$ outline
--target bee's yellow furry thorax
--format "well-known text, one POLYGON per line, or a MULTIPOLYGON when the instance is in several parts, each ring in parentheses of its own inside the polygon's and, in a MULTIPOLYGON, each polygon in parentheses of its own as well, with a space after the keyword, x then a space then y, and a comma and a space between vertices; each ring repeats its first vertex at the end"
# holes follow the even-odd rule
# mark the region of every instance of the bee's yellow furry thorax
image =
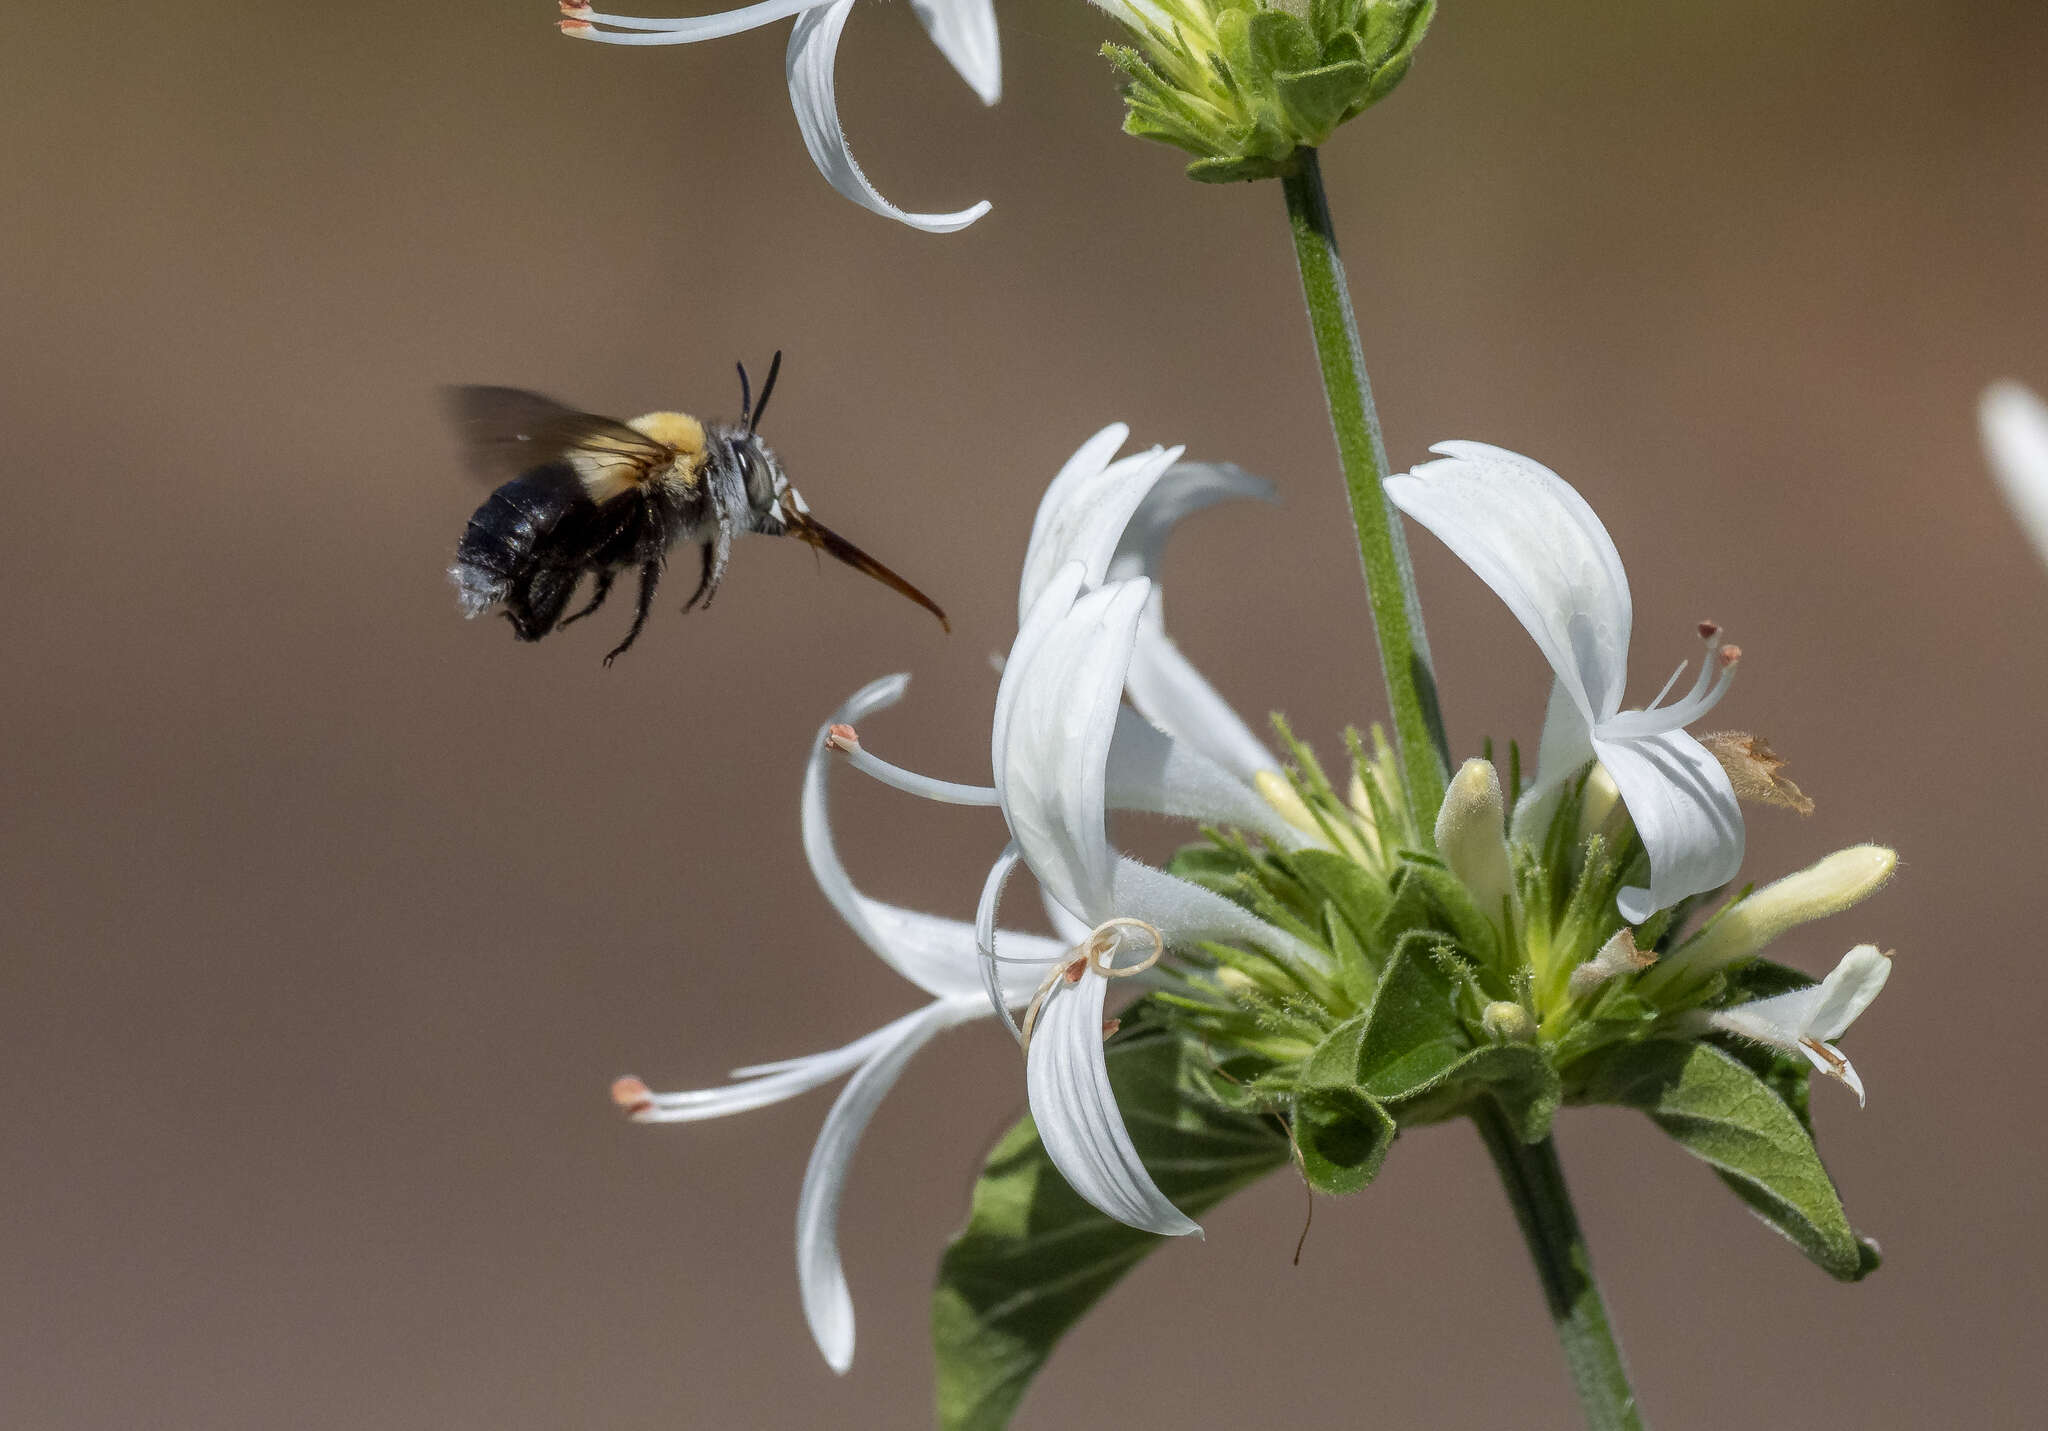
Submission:
POLYGON ((685 413, 670 411, 657 411, 634 418, 627 425, 655 440, 673 448, 685 458, 685 469, 695 469, 706 450, 706 433, 701 421, 685 413))

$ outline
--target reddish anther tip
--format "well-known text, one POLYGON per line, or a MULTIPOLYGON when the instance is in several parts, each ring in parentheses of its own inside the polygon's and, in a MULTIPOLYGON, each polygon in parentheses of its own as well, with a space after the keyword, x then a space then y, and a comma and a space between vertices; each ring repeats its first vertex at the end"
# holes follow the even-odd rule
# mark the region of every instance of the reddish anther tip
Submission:
POLYGON ((1722 628, 1715 621, 1708 620, 1699 622, 1697 630, 1701 639, 1707 641, 1715 639, 1720 633, 1722 628))
POLYGON ((1078 984, 1088 968, 1088 961, 1083 958, 1073 960, 1061 972, 1067 984, 1078 984))
POLYGON ((645 1111, 652 1106, 653 1098, 652 1090, 639 1077, 625 1076, 614 1081, 610 1089, 611 1096, 616 1105, 629 1114, 635 1114, 645 1111))
POLYGON ((576 0, 558 0, 559 9, 562 14, 573 18, 586 19, 591 15, 592 11, 590 5, 576 2, 576 0))
POLYGON ((1102 1027, 1102 1036, 1105 1041, 1112 1037, 1120 1030, 1121 1020, 1117 1018, 1104 1019, 1102 1027))
POLYGON ((1723 667, 1731 666, 1739 661, 1742 653, 1740 647, 1731 644, 1721 646, 1718 655, 1718 660, 1723 667))
POLYGON ((558 27, 563 34, 574 37, 578 37, 589 34, 594 26, 584 21, 564 19, 558 22, 558 27))
POLYGON ((856 729, 849 724, 839 723, 829 727, 825 742, 828 748, 842 752, 858 748, 859 740, 856 729))

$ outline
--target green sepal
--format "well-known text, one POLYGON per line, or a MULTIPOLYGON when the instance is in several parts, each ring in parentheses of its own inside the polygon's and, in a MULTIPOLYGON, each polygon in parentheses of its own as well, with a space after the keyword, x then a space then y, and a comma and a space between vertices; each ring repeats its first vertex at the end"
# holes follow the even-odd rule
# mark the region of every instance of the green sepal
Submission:
POLYGON ((1314 1191, 1330 1194, 1354 1193, 1369 1184, 1383 1165, 1397 1133, 1396 1119, 1377 1101, 1353 1088, 1305 1088, 1295 1099, 1292 1126, 1303 1174, 1314 1191))
MULTIPOLYGON (((1498 963, 1499 937, 1492 923, 1460 881, 1438 862, 1410 857, 1403 862, 1398 874, 1394 896, 1382 921, 1381 937, 1398 937, 1402 930, 1437 929, 1450 937, 1465 954, 1490 970, 1498 963)), ((1509 992, 1502 986, 1496 994, 1509 992)))
POLYGON ((1831 1275, 1845 1281, 1857 1281, 1877 1266, 1876 1249, 1855 1234, 1805 1124, 1762 1077, 1735 1055, 1711 1043, 1658 1039, 1600 1050, 1577 1069, 1574 1102, 1617 1104, 1640 1109, 1690 1152, 1709 1164, 1749 1207, 1831 1275))
POLYGON ((1296 136, 1312 146, 1322 144, 1342 121, 1371 81, 1371 73, 1361 61, 1351 60, 1312 69, 1275 75, 1272 84, 1296 136))
POLYGON ((1333 852, 1309 849, 1294 852, 1284 857, 1287 864, 1299 880, 1324 901, 1336 905, 1369 957, 1379 961, 1391 950, 1382 933, 1393 898, 1385 885, 1354 861, 1333 852))
MULTIPOLYGON (((991 1152, 974 1189, 969 1219, 941 1259, 932 1312, 939 1425, 947 1431, 990 1431, 1005 1426, 1036 1372, 1061 1337, 1123 1275, 1167 1239, 1117 1223, 1081 1200, 1051 1163, 1028 1116, 1009 1131, 991 1152)), ((1290 1160, 1289 1144, 1271 1119, 1227 1111, 1191 1094, 1185 1076, 1203 1055, 1169 1032, 1149 1027, 1143 1003, 1126 1013, 1126 1025, 1139 1024, 1138 1034, 1114 1039, 1106 1051, 1109 1076, 1135 1147, 1160 1188, 1184 1212, 1197 1215, 1290 1160)))

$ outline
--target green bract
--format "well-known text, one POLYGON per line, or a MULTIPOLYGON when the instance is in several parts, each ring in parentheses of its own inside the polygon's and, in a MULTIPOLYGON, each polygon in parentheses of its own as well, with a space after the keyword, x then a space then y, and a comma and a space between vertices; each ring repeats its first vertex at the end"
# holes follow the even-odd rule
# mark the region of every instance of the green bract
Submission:
POLYGON ((1199 181, 1222 182, 1277 177, 1287 172, 1299 149, 1319 147, 1336 128, 1388 94, 1402 79, 1435 11, 1435 0, 1126 0, 1107 6, 1130 25, 1138 45, 1106 45, 1105 52, 1128 77, 1126 132, 1176 145, 1196 156, 1187 172, 1199 181))
MULTIPOLYGON (((1474 761, 1454 784, 1434 831, 1418 828, 1395 754, 1380 734, 1350 740, 1352 772, 1341 796, 1310 751, 1276 723, 1295 760, 1291 772, 1259 777, 1267 800, 1315 843, 1284 851, 1219 830, 1175 858, 1173 872, 1231 899, 1329 954, 1327 969, 1227 944, 1180 951, 1176 973, 1126 1012, 1107 1052, 1110 1078, 1142 1159, 1177 1206, 1196 1213, 1287 1164, 1318 1193, 1353 1193, 1373 1181, 1402 1130, 1477 1114, 1526 1144, 1542 1144, 1564 1104, 1632 1106, 1712 1169, 1760 1216, 1832 1276, 1853 1282, 1877 1267, 1876 1247, 1855 1234, 1815 1147, 1807 1114, 1808 1062, 1730 1035, 1707 1020, 1710 1011, 1811 986, 1812 978, 1749 953, 1693 978, 1656 978, 1722 949, 1746 917, 1747 888, 1712 918, 1695 922, 1693 900, 1630 929, 1616 910, 1617 891, 1647 867, 1640 842, 1594 766, 1577 779, 1533 842, 1504 843, 1499 815, 1521 792, 1517 759, 1500 790, 1490 767, 1474 761), (1474 829, 1507 856, 1512 888, 1499 888, 1497 858, 1475 859, 1474 829), (1478 897, 1450 866, 1486 872, 1490 896, 1478 897)), ((941 1425, 954 1429, 1003 1426, 1058 1337, 1163 1238, 1116 1223, 1078 1197, 1051 1167, 1027 1118, 991 1154, 975 1193, 971 1219, 942 1262, 935 1306, 941 1425)), ((1844 907, 1883 880, 1834 868, 1874 857, 1851 851, 1780 883, 1780 891, 1830 881, 1854 892, 1772 921, 1780 927, 1844 907)), ((1767 913, 1790 896, 1767 893, 1753 902, 1767 913)))

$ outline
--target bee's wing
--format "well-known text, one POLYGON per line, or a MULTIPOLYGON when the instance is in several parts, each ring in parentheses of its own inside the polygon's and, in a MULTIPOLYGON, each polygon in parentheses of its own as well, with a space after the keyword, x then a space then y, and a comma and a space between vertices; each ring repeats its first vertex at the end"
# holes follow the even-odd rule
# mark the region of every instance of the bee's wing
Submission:
POLYGON ((675 450, 623 423, 567 407, 543 395, 508 387, 463 386, 444 389, 444 406, 463 441, 467 463, 474 474, 491 482, 502 482, 554 462, 567 463, 586 496, 602 505, 638 486, 675 459, 675 450))
POLYGON ((808 512, 798 511, 789 521, 788 534, 811 545, 900 593, 931 612, 940 622, 943 629, 950 632, 950 624, 943 610, 927 596, 898 574, 811 517, 808 512))

